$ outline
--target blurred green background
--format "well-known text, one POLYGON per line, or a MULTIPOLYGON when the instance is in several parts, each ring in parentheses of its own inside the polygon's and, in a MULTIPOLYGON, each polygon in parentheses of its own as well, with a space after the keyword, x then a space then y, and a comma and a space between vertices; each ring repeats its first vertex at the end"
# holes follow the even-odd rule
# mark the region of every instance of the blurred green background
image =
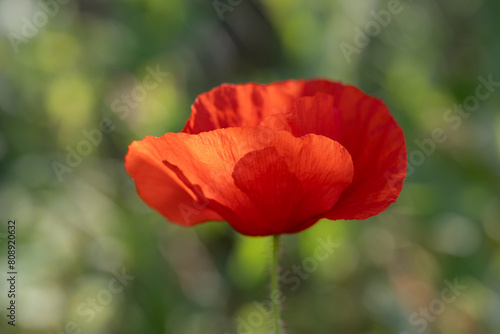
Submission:
POLYGON ((352 333, 377 334, 450 333, 500 333, 500 92, 494 84, 484 87, 482 79, 500 82, 500 2, 495 0, 339 1, 313 0, 193 0, 59 1, 0 0, 0 269, 0 333, 149 333, 202 334, 268 333, 266 312, 270 239, 244 237, 232 231, 226 223, 208 223, 189 229, 170 224, 140 201, 122 163, 130 141, 181 129, 197 95, 222 83, 267 82, 292 78, 324 77, 357 85, 368 94, 383 98, 404 130, 411 161, 401 198, 384 213, 365 221, 323 221, 301 234, 285 236, 282 251, 282 289, 285 296, 283 316, 289 333, 352 333), (7 325, 7 220, 17 220, 18 284, 16 328, 7 325), (143 80, 152 70, 160 70, 155 84, 145 90, 143 80), (333 251, 317 255, 322 243, 334 242, 333 251), (453 105, 466 103, 471 111, 460 111, 453 105), (98 130, 101 122, 107 123, 106 133, 98 130), (432 140, 437 130, 440 141, 432 140))

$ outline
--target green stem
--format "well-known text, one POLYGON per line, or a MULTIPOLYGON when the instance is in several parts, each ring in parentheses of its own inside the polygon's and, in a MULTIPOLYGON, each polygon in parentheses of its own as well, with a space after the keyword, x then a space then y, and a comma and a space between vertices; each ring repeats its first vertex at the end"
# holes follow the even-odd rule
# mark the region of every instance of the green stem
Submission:
POLYGON ((274 334, 281 334, 281 324, 279 298, 280 295, 279 290, 279 241, 280 235, 273 235, 272 257, 271 278, 271 300, 273 305, 274 321, 274 325, 275 329, 274 334))

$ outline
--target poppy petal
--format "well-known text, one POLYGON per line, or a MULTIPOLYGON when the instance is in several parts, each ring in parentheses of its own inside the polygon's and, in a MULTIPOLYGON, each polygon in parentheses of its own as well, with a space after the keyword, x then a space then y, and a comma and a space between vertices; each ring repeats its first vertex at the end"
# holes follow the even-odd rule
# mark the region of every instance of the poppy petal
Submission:
POLYGON ((301 95, 296 98, 311 96, 311 97, 319 93, 323 93, 334 96, 338 94, 346 86, 341 83, 324 79, 312 79, 307 81, 303 82, 303 86, 301 91, 301 95))
POLYGON ((182 131, 187 133, 196 134, 202 132, 229 127, 257 126, 266 116, 276 113, 282 113, 290 110, 293 106, 293 101, 300 96, 304 85, 304 81, 287 80, 266 85, 251 83, 238 85, 230 84, 224 84, 198 96, 191 108, 192 112, 182 131))
POLYGON ((208 208, 202 203, 198 203, 194 196, 190 194, 191 192, 178 178, 175 173, 163 165, 163 152, 169 148, 161 145, 163 144, 154 137, 149 136, 140 141, 134 141, 129 147, 129 151, 125 158, 125 166, 128 173, 135 182, 138 194, 147 205, 159 212, 170 221, 182 225, 189 226, 208 221, 223 220, 218 214, 208 208))
MULTIPOLYGON (((299 137, 309 133, 314 133, 328 137, 338 142, 347 149, 353 159, 354 169, 354 178, 352 183, 343 193, 340 199, 326 217, 330 219, 364 219, 376 215, 386 209, 391 203, 395 202, 401 191, 406 174, 406 150, 403 132, 394 119, 385 105, 379 100, 368 96, 355 87, 349 86, 340 86, 331 84, 332 94, 318 93, 312 97, 305 97, 298 99, 292 112, 284 114, 268 116, 260 126, 272 129, 289 131, 295 136, 299 137)), ((329 85, 317 85, 326 91, 329 85)))
POLYGON ((243 84, 223 84, 205 93, 200 94, 191 108, 192 112, 182 131, 188 133, 195 134, 216 129, 230 127, 256 126, 269 115, 291 111, 295 100, 307 96, 313 96, 319 92, 334 94, 344 86, 340 83, 322 79, 313 79, 308 81, 301 79, 299 80, 288 80, 264 84, 249 83, 243 84))
POLYGON ((207 201, 210 207, 224 218, 238 231, 243 234, 256 236, 297 232, 298 226, 308 227, 304 223, 330 210, 337 201, 343 190, 350 184, 353 174, 353 165, 348 152, 338 143, 325 137, 312 134, 299 138, 294 137, 288 132, 245 127, 246 128, 230 128, 201 133, 196 135, 169 133, 158 139, 164 147, 169 147, 164 164, 173 170, 201 201, 207 201))

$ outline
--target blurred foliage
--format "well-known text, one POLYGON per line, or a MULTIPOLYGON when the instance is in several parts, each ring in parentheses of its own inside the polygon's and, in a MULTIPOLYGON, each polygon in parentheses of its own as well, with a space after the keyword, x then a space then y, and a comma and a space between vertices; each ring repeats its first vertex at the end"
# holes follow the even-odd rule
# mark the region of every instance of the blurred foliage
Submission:
MULTIPOLYGON (((226 1, 134 0, 113 1, 81 0, 0 0, 0 208, 2 223, 14 218, 18 225, 18 326, 11 328, 2 314, 1 333, 136 333, 214 334, 250 332, 245 326, 255 324, 253 333, 265 333, 266 314, 259 310, 268 298, 267 270, 270 244, 267 238, 246 238, 235 233, 224 223, 210 223, 187 229, 169 223, 142 203, 122 165, 130 141, 181 129, 196 95, 224 82, 267 82, 291 78, 325 77, 357 85, 369 94, 383 98, 404 130, 412 165, 400 199, 385 212, 366 221, 322 222, 301 234, 284 237, 282 264, 285 322, 291 333, 500 333, 500 323, 500 92, 495 91, 457 125, 445 118, 459 115, 453 108, 474 95, 482 77, 500 81, 499 1, 492 0, 447 1, 443 0, 400 1, 400 10, 368 43, 346 58, 341 43, 355 46, 357 35, 382 10, 389 10, 395 1, 257 0, 226 1), (467 288, 440 310, 443 289, 456 280, 467 288), (329 238, 336 244, 334 251, 321 261, 316 254, 321 241, 329 238), (121 270, 134 277, 119 291, 108 286, 121 270), (142 89, 146 76, 156 69, 169 74, 158 78, 154 89, 142 89), (435 129, 443 129, 447 140, 429 145, 435 129), (435 315, 422 322, 421 308, 430 308, 435 315), (54 161, 68 166, 58 175, 54 161), (107 133, 97 130, 104 119, 108 123, 107 133), (70 152, 82 152, 80 160, 70 152)), ((6 269, 6 227, 2 226, 0 261, 6 269)), ((0 281, 2 310, 7 302, 5 279, 0 281)))

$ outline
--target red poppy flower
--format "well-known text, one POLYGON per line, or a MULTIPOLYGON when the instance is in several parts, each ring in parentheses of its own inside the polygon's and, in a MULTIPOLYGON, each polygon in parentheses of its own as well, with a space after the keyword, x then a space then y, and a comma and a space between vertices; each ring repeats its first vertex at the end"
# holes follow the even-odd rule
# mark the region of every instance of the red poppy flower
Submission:
POLYGON ((399 196, 406 173, 406 150, 403 132, 381 100, 368 96, 355 87, 325 80, 290 80, 264 85, 251 83, 238 85, 224 84, 198 97, 192 107, 192 113, 181 133, 168 133, 159 138, 149 136, 130 145, 125 164, 127 171, 135 181, 138 193, 145 202, 173 222, 188 226, 212 220, 226 220, 235 229, 244 235, 259 236, 298 232, 309 227, 321 218, 350 220, 367 218, 382 212, 399 196))

